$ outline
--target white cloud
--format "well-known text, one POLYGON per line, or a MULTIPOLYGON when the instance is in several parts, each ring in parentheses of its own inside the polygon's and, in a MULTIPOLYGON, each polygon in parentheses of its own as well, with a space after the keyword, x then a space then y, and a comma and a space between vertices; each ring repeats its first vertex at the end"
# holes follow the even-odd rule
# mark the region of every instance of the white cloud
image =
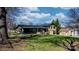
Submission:
POLYGON ((41 23, 39 24, 42 24, 46 22, 50 19, 51 15, 50 13, 35 13, 27 12, 29 13, 24 12, 22 13, 20 13, 19 16, 16 17, 16 18, 18 22, 22 22, 27 23, 29 21, 34 23, 35 24, 36 23, 37 24, 41 23), (28 20, 28 21, 27 22, 27 20, 28 20))
POLYGON ((39 11, 38 7, 18 7, 19 10, 24 11, 22 10, 29 11, 39 11))
POLYGON ((48 13, 30 13, 25 16, 29 18, 27 19, 34 23, 41 23, 39 22, 43 23, 48 20, 50 20, 48 19, 52 16, 48 13))
POLYGON ((68 18, 63 14, 65 13, 59 13, 55 15, 56 17, 61 18, 68 18))
POLYGON ((40 11, 38 7, 15 7, 17 8, 12 8, 8 13, 9 17, 12 19, 16 19, 16 22, 19 22, 17 23, 22 22, 28 23, 26 22, 30 21, 30 22, 36 19, 37 18, 43 18, 41 17, 48 15, 46 14, 42 14, 42 15, 38 13, 30 13, 33 11, 40 11))
POLYGON ((52 20, 53 18, 54 20, 58 18, 61 24, 61 26, 64 26, 66 23, 67 22, 72 19, 73 18, 71 18, 67 16, 63 13, 62 12, 60 13, 54 15, 56 16, 52 16, 52 20))
POLYGON ((72 8, 69 7, 61 7, 61 9, 68 10, 72 8))
POLYGON ((21 10, 21 13, 17 13, 20 15, 18 16, 11 16, 15 18, 16 18, 17 22, 20 23, 18 22, 30 23, 32 22, 35 23, 39 24, 37 23, 41 24, 46 23, 50 23, 53 19, 57 19, 57 17, 62 24, 68 20, 72 18, 66 16, 65 14, 61 12, 56 14, 53 16, 49 13, 40 13, 36 12, 34 13, 30 11, 40 11, 39 8, 35 7, 32 7, 28 8, 30 7, 24 8, 26 7, 22 7, 17 9, 19 9, 20 12, 21 10))
POLYGON ((63 14, 65 13, 60 12, 62 13, 58 13, 51 17, 54 19, 58 19, 57 18, 60 20, 64 20, 69 18, 63 14))
POLYGON ((27 8, 31 11, 39 11, 38 7, 29 7, 27 8))
POLYGON ((48 13, 29 13, 28 12, 27 17, 32 18, 36 18, 40 19, 45 17, 49 17, 51 15, 48 13))
POLYGON ((68 10, 75 8, 77 7, 60 7, 61 9, 68 10))

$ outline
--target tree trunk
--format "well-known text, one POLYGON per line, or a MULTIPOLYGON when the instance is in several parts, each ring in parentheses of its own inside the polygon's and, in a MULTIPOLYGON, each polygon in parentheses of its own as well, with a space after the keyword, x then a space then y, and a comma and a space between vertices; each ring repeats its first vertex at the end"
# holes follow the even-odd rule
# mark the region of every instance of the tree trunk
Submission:
POLYGON ((56 33, 58 36, 59 32, 59 29, 57 27, 56 29, 56 33))
POLYGON ((5 7, 0 7, 0 34, 2 38, 2 43, 7 43, 8 35, 7 30, 6 17, 6 12, 5 7))

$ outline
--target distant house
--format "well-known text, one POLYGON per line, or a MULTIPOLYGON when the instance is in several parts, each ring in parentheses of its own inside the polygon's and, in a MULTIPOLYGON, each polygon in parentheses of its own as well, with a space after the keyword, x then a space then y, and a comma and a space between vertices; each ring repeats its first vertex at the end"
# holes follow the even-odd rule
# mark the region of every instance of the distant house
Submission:
POLYGON ((56 33, 56 30, 54 26, 52 25, 51 24, 48 28, 48 32, 51 36, 52 35, 56 33))
POLYGON ((49 23, 48 25, 18 25, 17 28, 16 32, 19 33, 34 34, 47 34, 45 33, 50 34, 52 34, 50 35, 55 34, 55 27, 54 29, 52 25, 51 27, 49 23))
POLYGON ((79 28, 73 27, 75 28, 61 28, 60 31, 60 35, 69 36, 79 36, 79 28))
POLYGON ((73 35, 71 33, 71 29, 69 28, 61 28, 60 31, 60 35, 69 36, 73 35))
POLYGON ((79 23, 77 23, 73 24, 73 26, 71 32, 73 36, 79 36, 79 23))
MULTIPOLYGON (((22 33, 31 34, 41 34, 43 32, 47 32, 48 30, 48 26, 49 25, 45 26, 40 25, 42 26, 38 25, 18 25, 18 29, 20 28, 22 29, 20 29, 22 33)), ((20 31, 16 31, 18 32, 20 31)))
MULTIPOLYGON (((48 34, 52 35, 56 33, 56 28, 54 28, 54 26, 49 24, 47 25, 18 25, 17 28, 16 32, 19 33, 33 34, 48 34)), ((79 36, 79 28, 76 24, 72 27, 74 28, 67 27, 61 28, 60 31, 59 35, 70 36, 79 36)))
POLYGON ((17 27, 16 32, 18 33, 22 33, 23 31, 22 27, 18 26, 17 27))
POLYGON ((74 36, 79 36, 79 29, 77 28, 71 30, 71 35, 74 36))

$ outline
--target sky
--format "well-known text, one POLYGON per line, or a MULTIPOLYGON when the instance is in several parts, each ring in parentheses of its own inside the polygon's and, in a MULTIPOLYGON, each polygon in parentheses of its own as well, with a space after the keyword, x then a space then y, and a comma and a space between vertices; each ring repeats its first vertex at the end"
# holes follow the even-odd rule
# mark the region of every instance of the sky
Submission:
POLYGON ((35 24, 41 25, 39 24, 51 23, 51 21, 57 19, 58 18, 61 25, 61 26, 65 26, 64 23, 71 19, 72 19, 72 18, 68 16, 68 13, 71 8, 72 7, 68 8, 70 7, 15 7, 17 8, 12 7, 10 11, 8 11, 8 17, 13 20, 15 20, 13 21, 17 24, 26 24, 27 25, 32 24, 37 25, 35 24))

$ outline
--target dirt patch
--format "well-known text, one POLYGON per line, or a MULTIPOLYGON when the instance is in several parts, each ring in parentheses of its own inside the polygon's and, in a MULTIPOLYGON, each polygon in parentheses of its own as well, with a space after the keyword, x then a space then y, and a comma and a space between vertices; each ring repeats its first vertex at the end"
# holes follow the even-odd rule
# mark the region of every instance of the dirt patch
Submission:
POLYGON ((21 42, 15 43, 17 42, 12 43, 13 48, 11 48, 9 44, 4 45, 0 44, 0 51, 24 51, 24 48, 23 47, 27 46, 25 42, 19 41, 21 42))

